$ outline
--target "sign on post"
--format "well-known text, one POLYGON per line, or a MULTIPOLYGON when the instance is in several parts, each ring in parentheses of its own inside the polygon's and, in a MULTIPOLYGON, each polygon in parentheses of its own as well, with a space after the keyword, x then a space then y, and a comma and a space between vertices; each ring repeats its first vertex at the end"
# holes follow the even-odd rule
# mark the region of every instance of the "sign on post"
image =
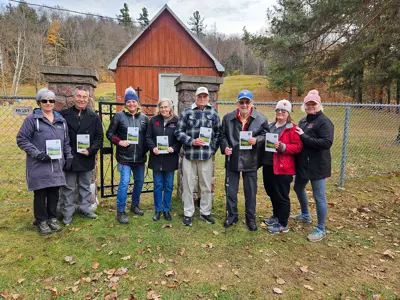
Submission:
POLYGON ((15 116, 21 115, 24 116, 28 115, 32 113, 32 106, 13 106, 12 109, 12 115, 15 116))

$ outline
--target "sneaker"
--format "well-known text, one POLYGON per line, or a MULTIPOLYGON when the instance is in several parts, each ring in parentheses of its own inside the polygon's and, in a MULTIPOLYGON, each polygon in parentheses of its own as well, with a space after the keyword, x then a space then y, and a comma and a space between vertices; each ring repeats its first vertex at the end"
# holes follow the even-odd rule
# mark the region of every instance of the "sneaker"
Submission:
POLYGON ((144 215, 144 213, 140 208, 139 206, 134 206, 131 208, 131 212, 137 215, 142 216, 144 215))
POLYGON ((44 236, 45 235, 51 234, 52 232, 52 231, 47 222, 48 221, 41 221, 37 226, 38 230, 40 235, 44 236))
POLYGON ((279 223, 277 224, 276 224, 272 226, 268 226, 267 228, 270 233, 274 233, 276 234, 283 233, 287 233, 289 230, 288 226, 284 226, 279 223))
POLYGON ((158 221, 159 220, 161 216, 161 212, 159 210, 157 213, 157 210, 154 214, 152 219, 154 220, 152 221, 158 221))
POLYGON ((225 221, 223 226, 226 228, 227 228, 233 225, 233 224, 238 222, 238 217, 236 216, 229 216, 231 217, 227 217, 225 221))
POLYGON ((257 231, 258 227, 257 229, 257 225, 254 219, 246 219, 246 224, 248 228, 249 231, 257 231))
POLYGON ((210 215, 206 215, 200 214, 200 219, 201 219, 205 221, 207 222, 205 223, 211 224, 215 224, 215 220, 212 216, 210 213, 210 215))
POLYGON ((264 223, 268 226, 272 226, 278 224, 279 222, 278 218, 272 215, 270 218, 268 218, 264 219, 264 223))
POLYGON ((128 224, 128 217, 125 211, 120 211, 122 212, 117 212, 117 219, 120 224, 128 224))
POLYGON ((186 226, 192 226, 192 217, 188 217, 184 216, 183 219, 183 225, 186 226))
POLYGON ((63 218, 62 222, 64 226, 70 226, 72 223, 72 218, 63 218))
POLYGON ((170 221, 172 220, 172 217, 169 211, 167 211, 163 213, 164 217, 165 220, 170 221))
POLYGON ((312 219, 311 215, 305 216, 304 214, 300 213, 299 214, 292 216, 289 217, 295 221, 301 222, 306 224, 310 224, 312 220, 312 219))
POLYGON ((80 212, 80 215, 83 217, 93 219, 97 219, 98 217, 95 213, 91 212, 80 212))
POLYGON ((307 238, 310 242, 316 242, 320 241, 326 237, 326 231, 324 230, 322 230, 317 227, 316 227, 311 234, 308 235, 307 238))

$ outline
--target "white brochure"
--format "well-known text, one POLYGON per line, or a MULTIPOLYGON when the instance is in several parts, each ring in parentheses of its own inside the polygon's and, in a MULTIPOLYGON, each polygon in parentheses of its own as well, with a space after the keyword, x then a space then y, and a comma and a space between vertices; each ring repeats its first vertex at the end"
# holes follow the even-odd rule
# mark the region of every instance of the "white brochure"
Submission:
POLYGON ((265 151, 270 152, 277 152, 274 145, 277 141, 278 143, 278 134, 270 133, 266 133, 265 144, 265 151))
POLYGON ((252 131, 240 131, 240 150, 250 150, 252 149, 252 145, 250 145, 248 141, 252 136, 252 131))
POLYGON ((83 151, 81 150, 85 150, 90 147, 90 135, 88 134, 77 134, 77 152, 80 153, 83 151))
POLYGON ((62 149, 61 140, 57 139, 55 140, 46 140, 46 152, 51 158, 52 159, 60 159, 63 157, 62 153, 62 149))
POLYGON ((168 136, 158 136, 156 137, 157 141, 157 147, 159 151, 159 154, 168 154, 168 149, 169 145, 168 136))
POLYGON ((127 130, 127 142, 128 140, 130 144, 138 144, 139 142, 139 127, 128 127, 127 130))
POLYGON ((210 146, 210 144, 212 133, 212 128, 204 127, 200 127, 199 139, 200 137, 204 142, 205 140, 205 145, 203 146, 210 146))

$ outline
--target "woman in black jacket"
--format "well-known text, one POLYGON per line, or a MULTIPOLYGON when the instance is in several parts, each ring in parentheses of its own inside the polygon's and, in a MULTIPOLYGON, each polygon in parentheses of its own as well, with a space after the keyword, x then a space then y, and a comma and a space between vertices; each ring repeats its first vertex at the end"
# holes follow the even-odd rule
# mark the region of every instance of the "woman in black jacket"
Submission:
POLYGON ((146 138, 146 142, 150 152, 149 164, 148 167, 153 170, 154 192, 154 199, 155 213, 153 217, 153 221, 159 221, 162 210, 165 220, 171 220, 170 209, 172 194, 174 177, 174 173, 178 168, 179 153, 181 145, 176 138, 174 134, 178 120, 174 112, 172 101, 167 98, 163 98, 158 103, 158 114, 151 118, 147 129, 146 138))
POLYGON ((316 205, 318 223, 312 233, 307 237, 309 241, 316 242, 321 240, 326 237, 325 225, 325 221, 327 213, 326 186, 326 178, 331 176, 331 155, 330 151, 334 138, 334 125, 330 120, 322 111, 321 99, 317 90, 311 90, 305 98, 302 109, 307 113, 306 117, 300 120, 296 131, 300 136, 303 146, 301 153, 297 156, 296 163, 296 175, 294 188, 301 206, 301 213, 292 217, 295 220, 305 223, 311 223, 311 216, 308 209, 308 198, 305 189, 308 182, 310 180, 316 205))

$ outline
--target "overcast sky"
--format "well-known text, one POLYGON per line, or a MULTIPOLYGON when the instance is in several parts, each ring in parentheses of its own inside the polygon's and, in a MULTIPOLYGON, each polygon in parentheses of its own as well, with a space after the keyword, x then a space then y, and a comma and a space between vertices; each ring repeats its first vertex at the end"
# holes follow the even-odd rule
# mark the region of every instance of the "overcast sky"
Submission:
MULTIPOLYGON (((106 16, 115 17, 119 12, 125 1, 128 5, 132 19, 137 19, 141 11, 142 7, 147 7, 150 21, 166 2, 179 18, 187 25, 190 16, 197 10, 205 18, 204 22, 209 29, 215 24, 218 32, 229 34, 237 33, 241 35, 243 26, 246 26, 247 30, 254 33, 266 28, 266 11, 276 3, 276 0, 151 0, 136 0, 132 1, 126 0, 30 0, 26 0, 28 3, 41 4, 49 6, 53 6, 57 5, 67 9, 98 14, 106 16)), ((14 2, 10 2, 6 0, 0 0, 0 5, 5 5, 9 3, 13 5, 18 5, 14 2)))

